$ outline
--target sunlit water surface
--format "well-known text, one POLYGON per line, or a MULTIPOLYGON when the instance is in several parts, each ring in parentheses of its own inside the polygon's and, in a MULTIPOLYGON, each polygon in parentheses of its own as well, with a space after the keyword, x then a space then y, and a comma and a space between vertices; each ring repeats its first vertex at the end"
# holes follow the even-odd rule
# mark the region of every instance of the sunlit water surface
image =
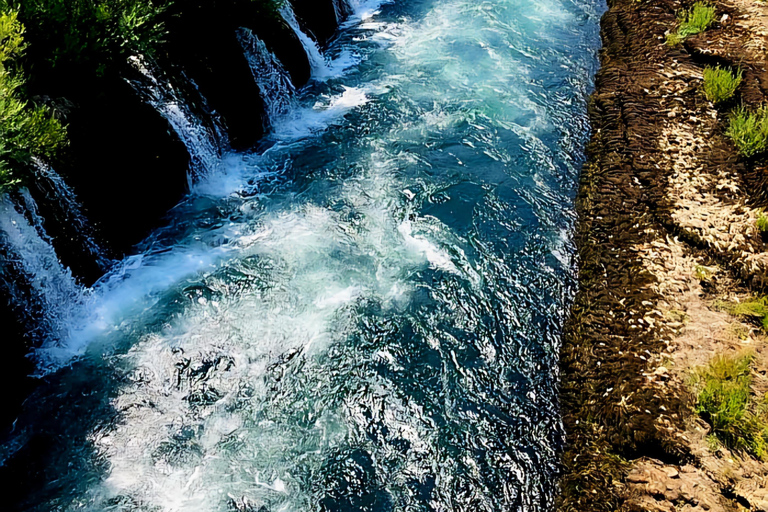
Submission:
POLYGON ((461 511, 544 510, 552 507, 560 432, 556 396, 558 339, 574 283, 572 234, 578 171, 588 130, 585 106, 596 64, 597 24, 603 3, 588 0, 398 0, 393 4, 371 7, 346 26, 327 52, 323 76, 296 95, 256 154, 227 154, 217 171, 199 179, 189 198, 169 213, 168 224, 96 286, 64 308, 58 336, 35 355, 45 382, 27 404, 0 456, 17 481, 9 494, 14 508, 35 511, 206 512, 229 511, 461 511))

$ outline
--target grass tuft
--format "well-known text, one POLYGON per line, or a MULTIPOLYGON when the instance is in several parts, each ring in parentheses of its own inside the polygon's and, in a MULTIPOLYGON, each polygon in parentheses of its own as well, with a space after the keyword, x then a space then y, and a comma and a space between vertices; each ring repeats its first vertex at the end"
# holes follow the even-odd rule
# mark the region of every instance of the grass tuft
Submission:
POLYGON ((731 113, 729 121, 729 126, 726 133, 733 141, 739 152, 742 156, 749 157, 765 152, 768 147, 768 109, 764 106, 752 112, 741 105, 731 113))
POLYGON ((706 98, 714 103, 720 103, 733 97, 743 78, 743 72, 739 68, 735 73, 729 69, 724 69, 718 66, 716 67, 707 66, 704 71, 704 91, 706 98))
POLYGON ((696 265, 694 269, 695 276, 699 281, 706 282, 711 282, 718 269, 717 267, 710 267, 702 265, 696 265))
POLYGON ((717 356, 705 367, 697 369, 693 374, 692 384, 697 396, 696 412, 712 425, 712 432, 723 445, 737 452, 747 452, 762 460, 768 458, 768 425, 762 410, 752 413, 750 405, 752 378, 750 372, 750 364, 755 356, 751 354, 736 356, 717 356))
POLYGON ((717 308, 739 318, 750 320, 759 324, 768 333, 768 297, 756 297, 743 302, 721 302, 716 304, 717 308))
POLYGON ((668 34, 666 40, 669 45, 673 46, 680 43, 689 36, 698 34, 706 30, 715 21, 716 11, 715 7, 703 2, 696 2, 690 10, 684 11, 679 15, 678 27, 676 31, 668 34))
POLYGON ((755 223, 758 230, 761 234, 768 234, 768 217, 765 213, 761 211, 755 223))

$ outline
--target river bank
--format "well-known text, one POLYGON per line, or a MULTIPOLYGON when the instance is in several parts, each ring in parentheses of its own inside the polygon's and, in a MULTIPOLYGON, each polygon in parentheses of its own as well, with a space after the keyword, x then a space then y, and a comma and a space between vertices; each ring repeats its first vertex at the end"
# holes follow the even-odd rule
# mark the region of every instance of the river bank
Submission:
POLYGON ((748 352, 749 414, 757 419, 764 413, 768 348, 759 315, 747 314, 736 305, 748 304, 765 291, 768 248, 756 224, 768 202, 768 170, 765 157, 742 158, 726 134, 730 112, 738 105, 758 106, 768 99, 768 74, 766 70, 766 6, 744 0, 711 3, 716 9, 715 22, 704 32, 673 46, 665 40, 680 22, 679 16, 691 2, 615 0, 602 20, 603 52, 589 111, 594 133, 588 148, 589 160, 582 173, 578 205, 580 220, 577 236, 580 260, 580 287, 563 343, 561 399, 567 438, 560 510, 768 510, 768 464, 744 450, 732 450, 718 441, 705 414, 698 414, 695 378, 716 357, 733 358, 748 352), (742 69, 744 78, 734 99, 716 106, 702 94, 703 73, 707 64, 742 69))

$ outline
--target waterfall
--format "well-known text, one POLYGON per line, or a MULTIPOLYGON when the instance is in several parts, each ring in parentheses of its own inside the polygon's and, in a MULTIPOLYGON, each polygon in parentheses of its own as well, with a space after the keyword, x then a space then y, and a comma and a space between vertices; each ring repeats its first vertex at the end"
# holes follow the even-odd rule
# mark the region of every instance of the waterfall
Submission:
POLYGON ((165 77, 152 65, 139 56, 133 56, 128 60, 144 78, 141 82, 129 81, 137 92, 165 118, 185 145, 192 161, 192 169, 195 177, 211 175, 219 165, 221 159, 220 146, 219 142, 222 138, 221 131, 216 128, 215 133, 204 126, 202 122, 196 117, 183 99, 181 95, 165 77))
POLYGON ((19 199, 16 205, 7 194, 0 196, 0 242, 5 258, 0 267, 0 278, 9 284, 11 298, 27 312, 27 320, 35 323, 31 333, 42 341, 47 338, 60 339, 64 337, 69 318, 77 305, 83 302, 83 290, 75 281, 70 271, 61 264, 45 230, 35 202, 27 189, 21 189, 18 193, 19 199))
POLYGON ((288 74, 278 59, 267 48, 264 42, 259 39, 250 29, 240 28, 237 32, 237 37, 243 49, 258 87, 261 91, 268 120, 270 124, 287 111, 295 89, 288 74))
POLYGON ((347 0, 333 0, 333 5, 337 23, 341 24, 346 17, 351 13, 352 9, 347 0))
POLYGON ((280 13, 285 21, 293 30, 303 46, 309 60, 312 77, 323 77, 329 74, 328 67, 316 41, 303 32, 298 22, 291 6, 290 2, 285 2, 280 9, 280 13))
POLYGON ((82 212, 82 207, 76 197, 74 192, 59 174, 50 166, 39 160, 35 160, 36 176, 40 184, 45 186, 50 199, 56 201, 60 207, 66 221, 75 231, 87 250, 94 258, 97 264, 102 270, 106 270, 111 263, 105 252, 95 239, 93 228, 88 220, 82 212))

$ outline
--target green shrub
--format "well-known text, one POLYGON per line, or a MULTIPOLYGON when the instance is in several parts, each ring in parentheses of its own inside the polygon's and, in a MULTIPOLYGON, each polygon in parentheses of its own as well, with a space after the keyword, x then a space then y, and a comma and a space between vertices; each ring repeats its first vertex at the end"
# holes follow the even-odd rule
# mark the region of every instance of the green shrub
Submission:
POLYGON ((714 103, 719 103, 732 98, 743 79, 743 73, 740 69, 735 73, 729 69, 707 66, 704 71, 703 75, 704 79, 704 91, 706 98, 714 103))
POLYGON ((765 459, 768 455, 768 425, 762 411, 752 412, 750 403, 752 380, 749 367, 753 359, 753 355, 743 355, 735 357, 717 356, 706 367, 697 369, 694 374, 692 383, 697 395, 696 412, 711 424, 713 434, 727 447, 736 451, 745 451, 760 459, 765 459))
POLYGON ((761 107, 754 111, 750 111, 742 106, 736 109, 731 113, 729 121, 729 126, 726 133, 733 141, 741 155, 748 157, 764 152, 768 147, 768 108, 761 107))
POLYGON ((54 118, 52 112, 46 107, 34 106, 25 100, 21 92, 24 81, 17 61, 23 54, 26 48, 24 40, 24 27, 18 20, 17 12, 0 13, 0 191, 18 183, 20 172, 28 167, 33 156, 50 157, 65 143, 65 131, 59 121, 54 118))
POLYGON ((98 70, 115 60, 123 61, 130 54, 151 55, 164 35, 164 27, 160 16, 171 0, 0 0, 0 9, 17 11, 20 17, 31 31, 30 40, 34 42, 36 55, 47 60, 52 67, 72 66, 85 67, 89 70, 98 70))
POLYGON ((671 45, 675 45, 681 42, 689 36, 698 34, 704 31, 715 21, 716 12, 716 8, 703 2, 696 2, 690 10, 684 11, 678 16, 678 27, 676 31, 667 35, 667 43, 671 45))

